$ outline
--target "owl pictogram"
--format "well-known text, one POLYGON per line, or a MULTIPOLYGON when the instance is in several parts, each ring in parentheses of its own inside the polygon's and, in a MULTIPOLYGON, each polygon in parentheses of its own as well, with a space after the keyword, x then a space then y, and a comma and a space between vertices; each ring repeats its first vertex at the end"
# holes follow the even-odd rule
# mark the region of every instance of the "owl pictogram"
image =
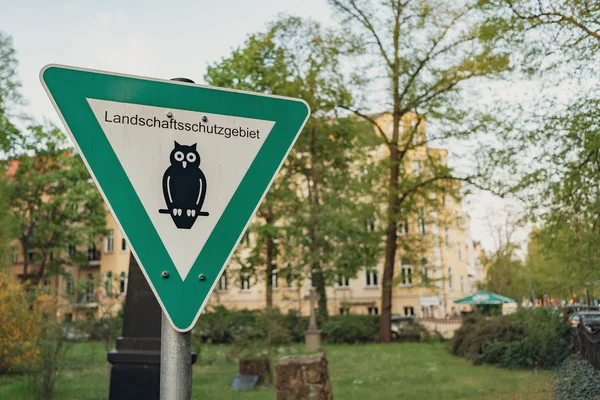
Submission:
POLYGON ((171 165, 167 168, 163 176, 162 182, 163 192, 167 208, 159 210, 160 213, 169 213, 178 229, 190 229, 194 224, 198 216, 208 216, 209 212, 201 211, 206 196, 207 184, 206 178, 200 167, 201 158, 196 148, 198 144, 188 145, 182 145, 175 141, 173 149, 170 154, 170 161, 171 165))

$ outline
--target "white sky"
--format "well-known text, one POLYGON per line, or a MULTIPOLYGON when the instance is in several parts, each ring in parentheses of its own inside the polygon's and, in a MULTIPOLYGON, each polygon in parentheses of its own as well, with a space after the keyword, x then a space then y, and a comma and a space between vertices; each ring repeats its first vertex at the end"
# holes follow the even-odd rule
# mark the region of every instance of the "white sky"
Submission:
MULTIPOLYGON (((20 65, 18 71, 22 86, 22 93, 28 102, 26 112, 38 120, 48 119, 58 126, 62 126, 38 79, 39 70, 46 64, 57 63, 159 78, 186 77, 201 83, 207 65, 229 54, 232 48, 242 45, 248 34, 263 30, 266 23, 273 20, 280 13, 289 13, 331 24, 331 11, 325 0, 204 0, 176 2, 95 0, 22 0, 18 2, 11 0, 0 0, 0 30, 12 36, 20 65)), ((473 240, 481 240, 486 249, 494 248, 494 241, 490 236, 487 218, 490 209, 501 210, 505 203, 487 194, 472 196, 464 205, 470 214, 473 240)))

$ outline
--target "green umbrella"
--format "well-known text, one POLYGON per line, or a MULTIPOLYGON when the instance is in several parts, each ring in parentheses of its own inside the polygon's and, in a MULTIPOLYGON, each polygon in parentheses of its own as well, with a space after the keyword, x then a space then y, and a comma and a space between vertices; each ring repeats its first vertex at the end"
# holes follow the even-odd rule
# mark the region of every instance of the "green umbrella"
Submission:
POLYGON ((504 296, 489 292, 485 291, 480 291, 469 296, 458 300, 454 301, 454 303, 461 304, 489 305, 497 305, 507 303, 515 303, 515 300, 504 296))

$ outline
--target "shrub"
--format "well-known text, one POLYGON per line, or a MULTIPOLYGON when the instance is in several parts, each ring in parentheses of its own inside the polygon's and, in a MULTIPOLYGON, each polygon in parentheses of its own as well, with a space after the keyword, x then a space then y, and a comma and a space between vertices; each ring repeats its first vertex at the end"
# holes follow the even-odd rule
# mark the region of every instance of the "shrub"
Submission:
POLYGON ((589 362, 576 356, 571 356, 564 361, 557 370, 557 378, 553 389, 556 396, 557 400, 578 400, 582 399, 595 400, 600 400, 600 372, 595 370, 589 362))
POLYGON ((257 311, 245 310, 229 310, 222 306, 215 306, 212 311, 205 311, 199 319, 194 331, 195 336, 203 342, 208 341, 215 344, 225 344, 232 343, 236 335, 247 329, 255 324, 257 311))
POLYGON ((481 364, 486 363, 493 364, 497 364, 502 362, 506 344, 519 339, 524 335, 523 328, 514 323, 509 316, 488 317, 478 314, 474 314, 466 317, 461 326, 455 333, 451 346, 453 354, 464 357, 475 364, 481 364))
POLYGON ((349 344, 358 343, 368 343, 377 341, 379 333, 379 316, 375 315, 351 315, 343 315, 331 316, 323 325, 321 329, 325 336, 328 343, 336 344, 345 343, 349 344))
POLYGON ((39 333, 42 316, 40 308, 35 305, 35 301, 30 301, 23 286, 4 275, 0 275, 0 373, 15 372, 21 372, 27 362, 37 356, 38 350, 35 343, 39 333))
POLYGON ((462 325, 456 333, 451 343, 451 350, 453 354, 464 357, 476 364, 499 364, 505 367, 516 368, 551 367, 558 365, 564 360, 568 353, 569 343, 569 331, 567 325, 560 315, 547 308, 535 308, 533 309, 522 309, 513 315, 505 316, 487 317, 480 315, 474 315, 466 317, 462 325))
POLYGON ((548 308, 534 308, 532 309, 523 309, 512 316, 516 323, 524 328, 525 335, 519 340, 508 343, 502 364, 506 367, 552 367, 558 365, 567 357, 570 343, 569 328, 561 315, 548 308))
POLYGON ((31 398, 36 399, 46 400, 51 398, 54 390, 55 384, 61 371, 65 366, 67 352, 70 348, 65 337, 63 327, 56 321, 48 318, 43 320, 41 325, 40 334, 36 340, 37 356, 30 360, 26 368, 27 384, 27 388, 31 398))

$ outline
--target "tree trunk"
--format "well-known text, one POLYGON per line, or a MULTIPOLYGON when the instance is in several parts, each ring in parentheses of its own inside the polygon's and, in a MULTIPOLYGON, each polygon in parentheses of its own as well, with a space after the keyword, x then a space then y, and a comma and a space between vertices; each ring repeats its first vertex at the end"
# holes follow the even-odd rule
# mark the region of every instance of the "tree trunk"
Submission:
POLYGON ((401 109, 400 78, 399 67, 400 63, 399 56, 399 46, 400 24, 396 18, 393 35, 394 43, 394 59, 391 70, 393 105, 393 128, 388 147, 390 152, 389 157, 390 164, 389 177, 389 188, 387 206, 386 244, 382 288, 380 330, 380 342, 387 343, 391 342, 391 325, 393 278, 397 246, 397 230, 400 204, 399 193, 399 147, 400 139, 399 134, 401 119, 401 109))
POLYGON ((318 261, 313 261, 311 273, 316 292, 318 296, 318 321, 320 326, 329 318, 328 309, 326 289, 326 282, 324 274, 320 264, 318 261))
POLYGON ((391 342, 391 326, 392 304, 393 277, 397 247, 397 223, 399 208, 399 201, 397 193, 398 187, 399 164, 397 158, 398 154, 398 150, 395 145, 390 148, 391 157, 390 174, 390 192, 388 202, 385 255, 383 276, 382 283, 382 291, 381 304, 382 310, 380 324, 380 341, 386 343, 391 342))
POLYGON ((310 152, 311 166, 309 176, 309 189, 308 193, 311 206, 311 225, 309 232, 311 243, 312 256, 311 271, 312 279, 318 296, 319 314, 319 322, 321 323, 328 319, 328 315, 326 285, 326 281, 320 261, 320 242, 318 234, 319 225, 321 222, 318 217, 318 209, 320 205, 319 184, 319 176, 317 164, 316 129, 313 127, 310 131, 310 152))
POLYGON ((21 242, 23 258, 23 276, 24 280, 28 280, 28 274, 29 260, 28 256, 29 250, 29 244, 27 238, 23 237, 21 237, 20 242, 21 242))

